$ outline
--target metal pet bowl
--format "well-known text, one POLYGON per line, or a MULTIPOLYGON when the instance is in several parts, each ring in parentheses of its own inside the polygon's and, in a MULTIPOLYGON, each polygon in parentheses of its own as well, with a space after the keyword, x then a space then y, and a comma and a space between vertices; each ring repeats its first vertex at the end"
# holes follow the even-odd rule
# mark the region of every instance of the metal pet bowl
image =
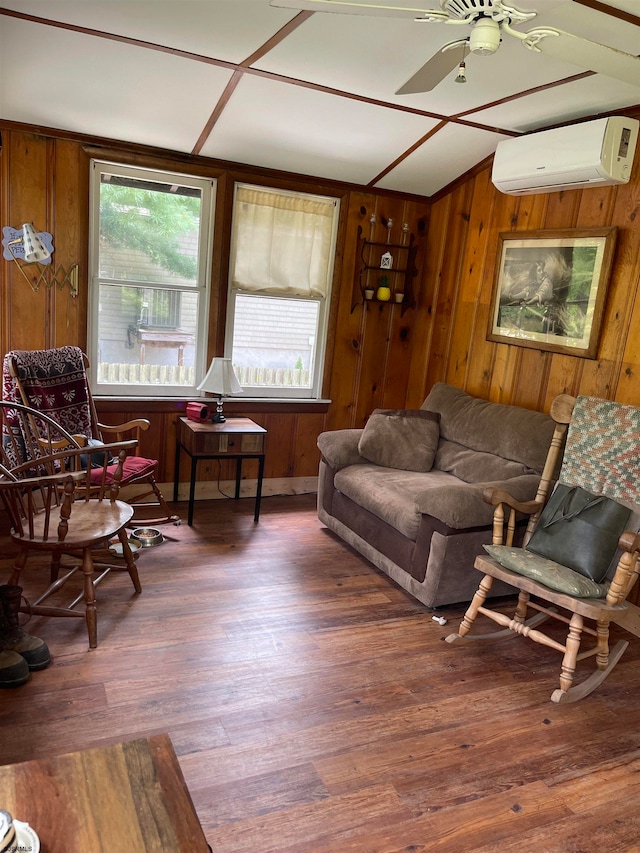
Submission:
MULTIPOLYGON (((121 543, 117 541, 110 542, 109 551, 116 556, 121 557, 123 556, 123 547, 121 543)), ((134 554, 141 548, 142 544, 137 538, 131 536, 127 538, 132 554, 134 554)))
POLYGON ((132 535, 140 544, 142 548, 154 546, 162 543, 164 540, 163 534, 158 529, 149 527, 141 527, 133 530, 132 535))

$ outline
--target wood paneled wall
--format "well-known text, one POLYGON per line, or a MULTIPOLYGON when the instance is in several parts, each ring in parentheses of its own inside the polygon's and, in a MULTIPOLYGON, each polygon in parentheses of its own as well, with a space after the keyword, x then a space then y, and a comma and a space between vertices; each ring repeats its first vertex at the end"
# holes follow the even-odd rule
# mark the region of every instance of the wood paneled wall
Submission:
MULTIPOLYGON (((341 185, 222 164, 200 158, 180 157, 174 160, 149 151, 139 153, 129 146, 102 148, 93 140, 72 140, 52 132, 34 133, 0 122, 2 137, 0 199, 2 225, 18 226, 27 220, 54 235, 55 264, 79 264, 80 297, 71 299, 68 288, 32 292, 13 262, 2 260, 2 295, 0 301, 0 350, 47 348, 67 344, 87 346, 87 309, 88 207, 89 162, 92 156, 124 163, 200 174, 218 179, 209 335, 209 357, 223 354, 229 241, 234 180, 252 181, 278 187, 340 196, 341 216, 323 394, 333 402, 328 406, 305 406, 280 403, 252 407, 250 403, 227 401, 226 412, 251 417, 269 430, 265 476, 273 479, 315 477, 318 465, 317 436, 322 430, 363 424, 374 406, 403 406, 407 394, 408 368, 417 311, 409 311, 401 318, 399 305, 353 305, 354 272, 360 261, 356 257, 358 225, 362 225, 370 239, 385 241, 389 235, 383 221, 394 220, 391 242, 400 242, 402 223, 407 223, 420 245, 417 267, 422 270, 426 241, 429 205, 391 195, 354 191, 341 185), (376 226, 370 227, 371 213, 376 214, 376 226)), ((159 480, 172 481, 174 470, 175 425, 188 400, 160 402, 97 403, 104 422, 116 422, 134 416, 149 416, 153 427, 144 436, 143 452, 160 460, 159 480)), ((212 475, 205 464, 198 469, 203 479, 212 475)))
POLYGON ((463 388, 472 394, 494 400, 546 411, 557 393, 585 394, 640 405, 640 158, 637 154, 630 184, 518 197, 500 194, 490 182, 490 166, 433 204, 431 211, 426 268, 419 309, 423 346, 412 346, 410 361, 408 406, 418 406, 433 383, 442 380, 463 388), (597 357, 593 360, 486 341, 492 291, 495 279, 499 232, 595 227, 616 226, 618 230, 613 270, 609 285, 597 357))
POLYGON ((415 289, 420 292, 426 255, 429 211, 428 205, 365 193, 351 192, 349 198, 342 275, 332 343, 331 375, 328 385, 328 395, 332 401, 327 420, 327 429, 363 426, 370 412, 376 407, 403 408, 408 393, 409 369, 412 347, 423 345, 415 337, 419 311, 411 308, 402 315, 398 304, 371 302, 353 304, 354 286, 354 272, 360 268, 361 258, 357 257, 357 235, 359 225, 367 239, 383 243, 389 237, 385 222, 393 221, 390 242, 401 242, 401 226, 406 222, 418 245, 416 265, 419 271, 415 289), (372 214, 377 219, 374 225, 369 224, 372 214))
MULTIPOLYGON (((226 404, 227 412, 252 417, 270 431, 265 476, 269 478, 312 477, 317 473, 316 437, 322 430, 362 426, 373 408, 418 407, 435 381, 444 380, 488 399, 545 410, 558 392, 586 393, 640 405, 640 299, 640 156, 629 185, 519 197, 501 195, 490 183, 490 167, 478 172, 433 203, 224 164, 186 156, 174 161, 153 152, 137 152, 125 146, 100 152, 105 159, 208 175, 218 180, 209 355, 222 354, 233 180, 241 180, 340 196, 342 208, 324 387, 329 407, 300 407, 277 404, 251 407, 251 403, 226 404), (617 225, 617 245, 597 359, 585 359, 486 341, 486 335, 500 231, 617 225), (406 222, 418 243, 417 307, 402 314, 398 304, 353 303, 358 225, 369 239, 385 241, 388 219, 392 218, 391 242, 400 242, 402 224, 406 222)), ((30 133, 1 123, 0 204, 3 226, 32 221, 39 229, 53 232, 56 263, 80 263, 80 296, 71 300, 68 289, 32 293, 11 262, 2 261, 2 294, 0 302, 0 345, 3 350, 75 344, 86 347, 88 204, 89 159, 101 155, 93 140, 71 140, 52 133, 30 133)), ((176 421, 187 401, 160 403, 104 404, 105 420, 138 413, 150 417, 153 429, 145 436, 144 452, 161 460, 160 480, 172 480, 176 421)))
POLYGON ((70 299, 68 288, 47 290, 43 287, 35 294, 12 262, 2 261, 2 298, 0 340, 3 353, 10 349, 36 349, 68 344, 85 345, 87 309, 86 291, 86 269, 88 214, 88 185, 89 177, 86 157, 78 143, 31 134, 3 132, 0 168, 0 208, 3 225, 18 227, 25 222, 33 222, 39 230, 51 232, 54 237, 54 264, 67 268, 81 259, 80 274, 82 282, 79 299, 70 299))

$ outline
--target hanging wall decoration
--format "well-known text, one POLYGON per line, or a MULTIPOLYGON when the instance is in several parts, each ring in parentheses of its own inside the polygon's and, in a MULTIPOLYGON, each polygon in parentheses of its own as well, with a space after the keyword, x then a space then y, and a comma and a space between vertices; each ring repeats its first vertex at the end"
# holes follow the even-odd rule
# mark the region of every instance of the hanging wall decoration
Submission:
POLYGON ((501 233, 496 281, 494 287, 487 340, 590 358, 596 357, 605 304, 606 290, 611 270, 617 229, 611 227, 599 229, 576 229, 501 233))

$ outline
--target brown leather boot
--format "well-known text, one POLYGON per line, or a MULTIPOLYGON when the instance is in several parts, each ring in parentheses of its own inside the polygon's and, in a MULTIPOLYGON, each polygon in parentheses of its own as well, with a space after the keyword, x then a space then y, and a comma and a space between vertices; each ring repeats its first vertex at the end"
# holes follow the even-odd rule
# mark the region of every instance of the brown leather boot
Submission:
POLYGON ((0 688, 7 688, 20 686, 27 682, 30 676, 29 668, 27 662, 20 654, 10 651, 0 651, 0 688))
POLYGON ((50 654, 47 644, 42 640, 23 631, 19 624, 19 612, 22 596, 22 588, 18 586, 5 584, 0 586, 0 604, 3 618, 0 624, 0 647, 4 653, 16 653, 22 657, 30 670, 41 670, 50 664, 50 654))

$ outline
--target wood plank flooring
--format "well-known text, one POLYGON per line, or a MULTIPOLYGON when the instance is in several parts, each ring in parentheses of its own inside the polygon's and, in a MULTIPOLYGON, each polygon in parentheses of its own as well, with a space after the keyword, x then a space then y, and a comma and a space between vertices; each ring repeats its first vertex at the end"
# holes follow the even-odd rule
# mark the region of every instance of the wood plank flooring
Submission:
MULTIPOLYGON (((32 619, 27 630, 47 640, 55 660, 21 689, 0 691, 0 763, 10 763, 167 731, 170 735, 206 835, 214 853, 393 853, 423 851, 463 853, 590 853, 640 851, 640 641, 635 640, 607 683, 578 705, 557 706, 548 701, 560 666, 557 654, 519 638, 497 645, 459 648, 442 641, 455 628, 464 608, 445 608, 446 627, 433 622, 431 614, 319 524, 313 495, 264 499, 260 523, 254 525, 252 500, 198 502, 193 525, 162 529, 171 538, 159 547, 141 551, 138 563, 144 592, 136 598, 126 574, 111 575, 99 589, 98 649, 89 652, 83 619, 32 619)), ((44 582, 43 570, 27 571, 23 586, 28 597, 44 582)), ((9 550, 4 539, 1 568, 6 578, 9 550)))

